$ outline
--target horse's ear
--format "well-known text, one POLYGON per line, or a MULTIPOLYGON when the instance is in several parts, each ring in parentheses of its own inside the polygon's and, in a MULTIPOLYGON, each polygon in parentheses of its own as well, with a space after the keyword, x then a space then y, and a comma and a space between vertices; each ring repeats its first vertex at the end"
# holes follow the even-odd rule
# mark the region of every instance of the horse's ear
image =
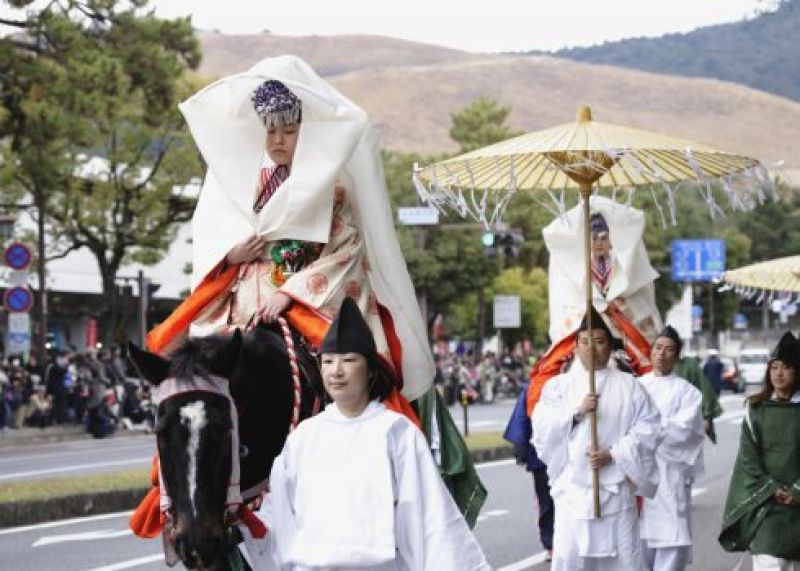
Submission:
POLYGON ((170 368, 170 362, 158 355, 139 348, 135 343, 128 342, 128 356, 140 376, 144 379, 156 385, 160 384, 163 380, 169 376, 170 368))
POLYGON ((237 327, 232 335, 230 339, 217 349, 211 360, 211 373, 218 376, 229 379, 236 368, 241 357, 243 342, 243 337, 241 332, 237 327))

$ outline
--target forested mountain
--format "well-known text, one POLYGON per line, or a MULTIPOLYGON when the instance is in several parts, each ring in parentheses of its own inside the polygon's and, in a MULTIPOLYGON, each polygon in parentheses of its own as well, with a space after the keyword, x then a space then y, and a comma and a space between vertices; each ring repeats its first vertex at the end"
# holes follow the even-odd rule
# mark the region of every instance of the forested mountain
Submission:
POLYGON ((585 48, 574 48, 557 51, 554 55, 582 62, 606 64, 665 74, 714 78, 742 84, 800 101, 800 40, 798 34, 800 27, 800 0, 783 0, 775 11, 764 13, 757 17, 739 22, 705 27, 683 34, 671 34, 656 38, 642 38, 628 39, 585 48))

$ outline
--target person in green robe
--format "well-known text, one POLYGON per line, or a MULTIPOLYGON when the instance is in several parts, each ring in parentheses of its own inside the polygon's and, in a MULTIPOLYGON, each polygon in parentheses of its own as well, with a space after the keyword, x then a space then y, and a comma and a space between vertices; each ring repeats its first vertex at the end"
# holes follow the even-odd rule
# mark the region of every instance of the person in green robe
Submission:
POLYGON ((702 411, 704 422, 704 427, 706 434, 711 441, 716 443, 716 435, 713 421, 722 414, 723 410, 719 403, 719 398, 713 386, 693 357, 683 356, 677 363, 674 369, 675 374, 687 380, 701 392, 702 396, 702 411))
POLYGON ((742 427, 740 446, 729 489, 719 542, 726 551, 750 551, 753 555, 753 571, 772 569, 786 571, 800 571, 800 448, 800 383, 797 376, 800 371, 800 342, 788 331, 780 340, 770 359, 762 390, 748 399, 746 415, 742 427))

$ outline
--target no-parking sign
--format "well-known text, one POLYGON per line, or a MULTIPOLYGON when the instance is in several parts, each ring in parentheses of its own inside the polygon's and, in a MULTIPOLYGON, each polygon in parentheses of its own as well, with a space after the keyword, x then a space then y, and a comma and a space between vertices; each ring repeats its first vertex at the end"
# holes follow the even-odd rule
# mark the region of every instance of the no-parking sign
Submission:
POLYGON ((9 245, 5 252, 4 258, 7 266, 15 270, 25 270, 30 265, 32 258, 32 254, 30 248, 24 244, 16 242, 9 245))
POLYGON ((4 295, 4 304, 7 311, 15 313, 27 312, 33 307, 33 294, 27 287, 21 286, 17 286, 7 289, 4 295))

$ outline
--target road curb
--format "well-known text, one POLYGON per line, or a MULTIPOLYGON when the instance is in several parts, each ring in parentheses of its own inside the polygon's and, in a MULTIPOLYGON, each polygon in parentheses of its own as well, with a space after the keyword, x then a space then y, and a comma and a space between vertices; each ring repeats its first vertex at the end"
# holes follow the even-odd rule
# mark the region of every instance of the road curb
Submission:
MULTIPOLYGON (((0 503, 0 529, 63 519, 123 511, 134 509, 149 490, 149 486, 131 489, 83 493, 45 499, 0 503)), ((471 458, 475 464, 505 459, 513 457, 513 449, 510 445, 470 451, 471 458)))
POLYGON ((63 519, 122 511, 133 509, 147 492, 147 488, 142 488, 96 492, 88 492, 39 500, 30 500, 0 504, 0 528, 13 527, 63 519))
MULTIPOLYGON (((96 439, 83 427, 75 426, 64 429, 34 429, 28 428, 16 430, 10 429, 0 432, 0 447, 6 449, 24 447, 32 445, 76 441, 91 441, 96 439)), ((104 438, 110 439, 136 437, 149 435, 143 431, 119 430, 104 438)))

